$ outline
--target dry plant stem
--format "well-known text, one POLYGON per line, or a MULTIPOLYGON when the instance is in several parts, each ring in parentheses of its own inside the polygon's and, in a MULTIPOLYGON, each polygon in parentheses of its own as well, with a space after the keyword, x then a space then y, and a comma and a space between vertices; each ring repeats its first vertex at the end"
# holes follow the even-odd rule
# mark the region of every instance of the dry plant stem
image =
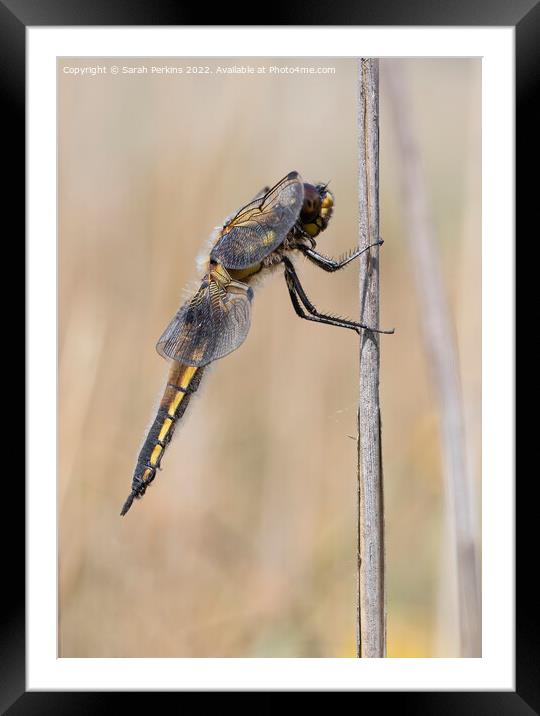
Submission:
MULTIPOLYGON (((364 329, 361 336, 360 357, 360 389, 358 419, 358 577, 357 656, 362 657, 386 657, 386 611, 384 577, 384 514, 381 453, 381 428, 379 398, 379 335, 364 329)), ((358 67, 359 100, 358 111, 359 135, 359 246, 367 246, 379 240, 379 154, 378 145, 379 75, 378 60, 361 58, 358 67)), ((360 322, 375 328, 379 327, 379 247, 365 253, 360 262, 360 322)))
POLYGON ((481 656, 481 624, 478 569, 472 503, 472 491, 466 469, 464 422, 456 343, 448 304, 443 289, 444 285, 436 243, 433 221, 430 213, 426 182, 420 159, 403 73, 397 62, 388 73, 388 85, 398 144, 399 157, 397 163, 401 168, 402 192, 412 261, 422 314, 421 319, 426 349, 439 405, 447 512, 455 539, 456 551, 461 655, 468 657, 481 656))

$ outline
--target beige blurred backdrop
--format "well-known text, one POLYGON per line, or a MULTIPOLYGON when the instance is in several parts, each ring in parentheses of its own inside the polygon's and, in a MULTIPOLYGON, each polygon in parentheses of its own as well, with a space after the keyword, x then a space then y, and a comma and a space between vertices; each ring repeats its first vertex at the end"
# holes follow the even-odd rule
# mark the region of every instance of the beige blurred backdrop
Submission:
MULTIPOLYGON (((58 62, 59 104, 59 657, 355 657, 356 575, 356 425, 359 343, 355 333, 298 319, 279 270, 255 293, 251 331, 241 349, 212 365, 170 446, 153 486, 124 519, 118 515, 129 490, 138 451, 161 395, 169 366, 154 350, 157 339, 198 276, 195 262, 213 228, 261 189, 294 169, 310 182, 328 181, 337 201, 332 222, 317 244, 322 252, 336 256, 357 244, 357 61, 342 59, 104 59, 108 74, 73 76, 65 68, 97 66, 94 60, 68 58, 58 62), (236 65, 335 66, 335 74, 287 75, 111 75, 110 67, 236 65)), ((479 522, 481 459, 481 62, 477 60, 381 60, 380 136, 381 152, 381 325, 397 330, 381 340, 381 390, 385 489, 389 657, 458 656, 453 567, 445 522, 438 412, 421 335, 422 309, 416 296, 399 187, 400 169, 385 80, 398 61, 403 65, 411 93, 460 358, 469 467, 474 480, 479 522)), ((358 316, 357 264, 330 275, 301 259, 296 264, 307 292, 319 309, 352 317, 358 316)))

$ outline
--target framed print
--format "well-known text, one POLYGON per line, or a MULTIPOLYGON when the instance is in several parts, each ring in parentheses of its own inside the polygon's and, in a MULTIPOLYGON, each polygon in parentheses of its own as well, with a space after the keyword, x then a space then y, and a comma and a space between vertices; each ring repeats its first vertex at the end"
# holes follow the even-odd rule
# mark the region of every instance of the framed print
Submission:
POLYGON ((85 8, 75 23, 72 9, 52 4, 50 17, 14 4, 2 17, 10 41, 1 44, 12 71, 5 84, 14 118, 13 137, 22 139, 21 109, 26 88, 26 207, 28 303, 28 435, 26 501, 26 627, 14 605, 7 627, 5 709, 40 711, 49 701, 59 711, 97 703, 105 691, 360 691, 362 697, 400 698, 414 712, 520 712, 536 708, 533 646, 514 608, 513 344, 501 341, 501 320, 512 334, 514 55, 519 108, 530 90, 536 9, 515 18, 495 17, 492 27, 447 27, 467 18, 428 18, 440 27, 403 27, 399 15, 372 23, 349 16, 350 27, 189 27, 170 15, 118 17, 113 8, 85 8), (379 461, 384 464, 383 623, 383 659, 360 658, 362 589, 354 583, 366 559, 357 555, 357 463, 364 432, 357 434, 359 338, 367 327, 380 349, 379 461), (362 108, 364 67, 377 67, 377 228, 362 245, 362 188, 362 108), (358 260, 380 274, 380 315, 373 326, 358 309, 358 260))

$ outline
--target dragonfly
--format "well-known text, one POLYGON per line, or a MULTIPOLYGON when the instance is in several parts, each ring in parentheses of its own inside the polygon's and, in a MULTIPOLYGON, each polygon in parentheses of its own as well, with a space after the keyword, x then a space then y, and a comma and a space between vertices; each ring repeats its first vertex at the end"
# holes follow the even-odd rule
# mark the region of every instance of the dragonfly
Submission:
POLYGON ((250 327, 253 286, 257 278, 281 266, 292 305, 297 315, 306 320, 360 332, 364 330, 380 333, 393 333, 394 329, 384 330, 318 311, 302 286, 291 257, 300 253, 324 271, 334 272, 342 269, 367 250, 383 243, 381 239, 366 247, 353 249, 336 260, 317 251, 316 237, 327 228, 333 213, 334 197, 327 184, 311 184, 304 181, 297 171, 292 171, 272 187, 266 187, 219 228, 204 266, 200 288, 179 309, 159 339, 156 348, 161 356, 171 361, 167 382, 154 420, 149 429, 138 457, 132 480, 131 490, 121 510, 122 517, 126 514, 135 500, 142 497, 155 478, 165 452, 194 392, 198 389, 206 366, 238 349, 246 338, 250 327))

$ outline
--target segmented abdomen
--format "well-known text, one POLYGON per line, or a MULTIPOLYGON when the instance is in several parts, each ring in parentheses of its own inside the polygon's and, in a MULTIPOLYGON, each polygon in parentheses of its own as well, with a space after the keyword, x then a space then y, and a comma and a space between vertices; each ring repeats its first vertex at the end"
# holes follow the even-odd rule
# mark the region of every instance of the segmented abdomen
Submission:
POLYGON ((130 508, 134 499, 141 497, 145 492, 149 484, 154 480, 157 470, 160 466, 165 450, 173 435, 177 423, 182 417, 193 393, 198 389, 204 368, 187 366, 174 361, 170 369, 168 380, 156 417, 147 435, 139 455, 133 478, 131 491, 120 514, 125 515, 130 508))

